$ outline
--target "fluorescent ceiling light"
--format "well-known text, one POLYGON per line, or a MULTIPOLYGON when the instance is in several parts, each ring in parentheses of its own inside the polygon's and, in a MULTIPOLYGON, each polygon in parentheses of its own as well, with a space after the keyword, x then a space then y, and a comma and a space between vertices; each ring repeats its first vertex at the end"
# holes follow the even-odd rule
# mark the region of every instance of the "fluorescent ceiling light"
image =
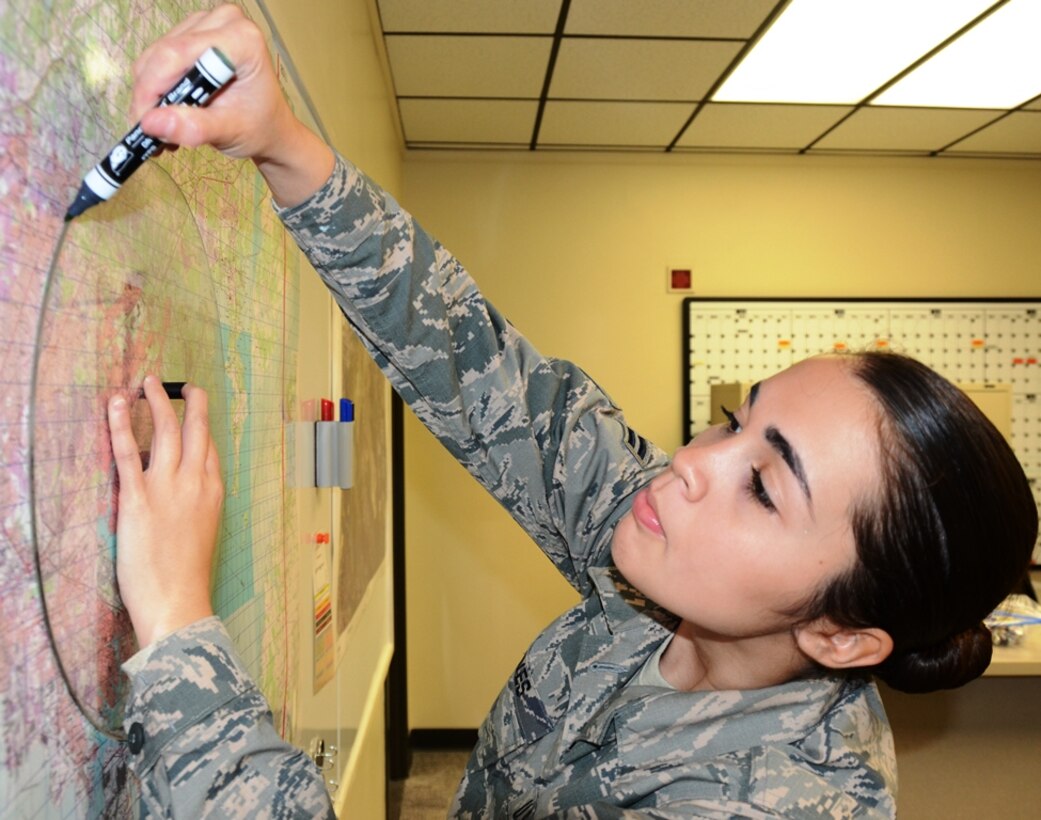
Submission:
POLYGON ((1015 107, 1041 94, 1041 48, 1037 42, 1041 30, 1041 3, 1036 0, 1012 0, 876 98, 871 103, 880 105, 1007 109, 1015 107))
POLYGON ((724 101, 857 104, 992 5, 992 0, 793 0, 713 96, 713 100, 724 101))

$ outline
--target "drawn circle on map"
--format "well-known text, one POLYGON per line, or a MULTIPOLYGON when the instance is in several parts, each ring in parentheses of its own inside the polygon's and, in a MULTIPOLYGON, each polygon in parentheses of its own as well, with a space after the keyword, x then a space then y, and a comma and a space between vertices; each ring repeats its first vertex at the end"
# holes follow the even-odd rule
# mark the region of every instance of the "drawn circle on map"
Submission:
MULTIPOLYGON (((128 683, 119 666, 138 649, 131 625, 120 599, 115 572, 116 480, 107 423, 107 400, 120 391, 130 400, 135 436, 146 458, 151 438, 150 415, 139 388, 149 372, 166 381, 192 381, 208 390, 211 430, 224 466, 228 439, 224 355, 213 282, 202 236, 180 189, 158 163, 150 162, 110 201, 94 207, 69 224, 55 253, 38 321, 30 410, 30 493, 33 541, 41 598, 54 653, 74 701, 95 729, 119 738, 128 683)), ((183 401, 173 402, 183 419, 183 401)))

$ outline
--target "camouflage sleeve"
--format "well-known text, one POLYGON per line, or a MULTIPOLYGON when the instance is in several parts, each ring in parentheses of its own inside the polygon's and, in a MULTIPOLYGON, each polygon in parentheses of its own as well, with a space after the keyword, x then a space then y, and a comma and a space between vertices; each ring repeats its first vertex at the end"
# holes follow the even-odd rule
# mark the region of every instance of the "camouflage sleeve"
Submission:
POLYGON ((794 818, 828 818, 832 820, 891 820, 896 814, 855 804, 837 807, 823 795, 818 799, 808 798, 784 810, 780 810, 740 800, 688 799, 648 809, 629 809, 605 803, 591 804, 572 808, 552 815, 555 820, 689 820, 694 817, 703 820, 790 820, 794 818))
POLYGON ((280 214, 368 350, 416 415, 526 530, 577 589, 588 593, 587 567, 610 563, 609 537, 615 521, 628 507, 627 498, 667 463, 663 454, 631 430, 609 398, 583 371, 570 362, 544 357, 483 297, 461 263, 427 233, 392 198, 340 157, 328 183, 307 202, 280 214))
POLYGON ((334 818, 330 798, 318 769, 305 753, 282 740, 274 729, 266 701, 243 668, 219 619, 211 616, 167 636, 123 665, 132 683, 124 724, 128 739, 130 769, 139 781, 145 816, 169 817, 334 818))
MULTIPOLYGON (((765 811, 749 804, 733 801, 717 802, 711 801, 691 800, 672 805, 647 809, 629 809, 605 803, 591 804, 572 808, 554 815, 552 820, 690 820, 695 817, 701 820, 783 820, 784 815, 765 811)), ((829 816, 809 814, 808 816, 829 816)))

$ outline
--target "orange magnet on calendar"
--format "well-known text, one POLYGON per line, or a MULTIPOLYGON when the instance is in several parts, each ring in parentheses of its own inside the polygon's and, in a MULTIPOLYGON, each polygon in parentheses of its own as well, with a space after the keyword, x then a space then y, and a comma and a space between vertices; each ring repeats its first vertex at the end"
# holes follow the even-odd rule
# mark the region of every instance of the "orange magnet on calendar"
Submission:
POLYGON ((976 349, 985 347, 986 343, 984 339, 978 338, 974 338, 971 342, 971 346, 976 349))
POLYGON ((889 347, 889 340, 880 338, 875 340, 875 347, 879 349, 883 349, 889 347))
POLYGON ((790 348, 792 343, 790 339, 778 339, 778 348, 782 349, 786 349, 790 348))
POLYGON ((846 351, 848 347, 846 342, 842 341, 836 341, 833 346, 834 350, 841 352, 846 351))

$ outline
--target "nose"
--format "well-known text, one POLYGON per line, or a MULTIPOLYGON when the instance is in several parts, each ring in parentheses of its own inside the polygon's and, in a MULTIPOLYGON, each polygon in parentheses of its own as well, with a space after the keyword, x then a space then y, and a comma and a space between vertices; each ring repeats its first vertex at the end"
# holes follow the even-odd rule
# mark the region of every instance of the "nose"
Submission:
POLYGON ((707 468, 705 448, 697 446, 692 443, 678 449, 675 453, 671 462, 670 471, 682 482, 682 491, 686 500, 695 501, 703 497, 707 491, 709 475, 707 468))

